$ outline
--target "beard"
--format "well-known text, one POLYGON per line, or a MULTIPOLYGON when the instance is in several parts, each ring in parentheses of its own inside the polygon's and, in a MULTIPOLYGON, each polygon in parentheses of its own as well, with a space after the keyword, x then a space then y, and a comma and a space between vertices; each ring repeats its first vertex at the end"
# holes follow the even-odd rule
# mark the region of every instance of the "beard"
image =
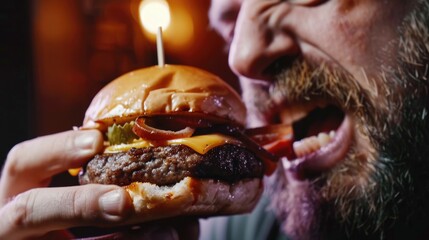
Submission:
POLYGON ((302 60, 298 60, 280 74, 277 81, 270 88, 270 99, 259 99, 257 108, 265 111, 264 106, 274 106, 273 102, 286 102, 290 104, 323 98, 342 108, 346 112, 354 116, 356 124, 354 143, 343 162, 330 171, 314 178, 298 183, 289 182, 283 171, 279 168, 269 185, 271 200, 271 206, 280 220, 283 229, 292 239, 352 239, 417 238, 428 233, 429 195, 429 123, 428 115, 429 47, 429 3, 423 0, 413 13, 408 16, 399 30, 401 38, 391 43, 386 52, 396 51, 397 59, 393 64, 382 66, 380 72, 376 78, 368 80, 369 85, 373 86, 372 90, 363 89, 353 77, 339 69, 333 69, 326 66, 316 66, 302 60))

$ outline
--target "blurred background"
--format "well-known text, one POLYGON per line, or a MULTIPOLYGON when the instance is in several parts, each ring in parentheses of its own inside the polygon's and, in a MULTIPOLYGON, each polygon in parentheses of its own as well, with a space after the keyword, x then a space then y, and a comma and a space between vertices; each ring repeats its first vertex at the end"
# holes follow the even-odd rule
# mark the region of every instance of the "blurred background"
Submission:
POLYGON ((3 0, 0 12, 1 32, 1 67, 2 75, 0 91, 2 108, 1 115, 1 160, 4 160, 10 148, 18 142, 34 137, 72 129, 73 126, 80 126, 86 109, 95 93, 109 82, 122 74, 134 69, 156 65, 157 61, 155 34, 151 32, 154 24, 165 25, 163 33, 166 63, 191 65, 216 73, 238 90, 238 83, 228 68, 226 53, 223 49, 223 43, 219 36, 209 27, 207 15, 209 0, 37 0, 3 0))

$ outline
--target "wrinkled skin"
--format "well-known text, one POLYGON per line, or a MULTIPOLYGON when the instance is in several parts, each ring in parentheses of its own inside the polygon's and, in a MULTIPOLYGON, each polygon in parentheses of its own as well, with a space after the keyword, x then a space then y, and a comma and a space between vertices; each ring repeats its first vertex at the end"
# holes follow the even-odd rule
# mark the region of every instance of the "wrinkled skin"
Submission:
POLYGON ((213 26, 225 39, 230 48, 229 61, 232 70, 239 76, 245 101, 249 111, 248 125, 252 127, 276 123, 280 113, 295 105, 314 102, 322 99, 341 108, 353 122, 353 136, 346 154, 334 166, 324 169, 314 176, 297 179, 289 169, 280 165, 275 175, 267 180, 272 194, 272 206, 281 221, 284 232, 293 239, 398 239, 420 239, 428 237, 427 215, 429 211, 429 204, 426 200, 429 194, 429 165, 428 158, 429 130, 427 114, 428 95, 429 41, 429 1, 377 0, 276 1, 268 0, 212 0, 210 18, 213 26))

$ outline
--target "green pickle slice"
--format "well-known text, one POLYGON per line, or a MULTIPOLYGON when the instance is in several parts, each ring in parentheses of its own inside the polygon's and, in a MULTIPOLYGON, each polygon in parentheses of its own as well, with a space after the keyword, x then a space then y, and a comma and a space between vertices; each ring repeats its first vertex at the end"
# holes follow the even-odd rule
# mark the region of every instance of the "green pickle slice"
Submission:
POLYGON ((108 128, 108 130, 106 134, 110 145, 117 145, 123 143, 131 143, 134 139, 138 139, 139 138, 132 130, 132 129, 134 125, 134 121, 131 122, 123 124, 125 125, 120 125, 114 124, 108 128))

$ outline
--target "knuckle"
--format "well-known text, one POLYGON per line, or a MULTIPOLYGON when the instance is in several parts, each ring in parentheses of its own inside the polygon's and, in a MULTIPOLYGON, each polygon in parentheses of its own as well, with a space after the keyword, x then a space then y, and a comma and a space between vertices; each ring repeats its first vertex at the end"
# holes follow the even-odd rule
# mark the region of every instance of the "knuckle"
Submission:
POLYGON ((94 192, 90 189, 86 189, 86 191, 74 191, 70 192, 67 198, 71 199, 71 211, 74 217, 81 218, 81 219, 86 221, 90 221, 99 220, 100 216, 97 210, 97 205, 95 204, 96 200, 92 196, 94 192))
POLYGON ((9 175, 14 175, 21 171, 21 167, 19 163, 20 156, 23 151, 25 151, 25 146, 23 146, 27 143, 25 141, 14 146, 9 152, 7 156, 5 167, 4 171, 5 170, 9 175))
POLYGON ((32 192, 30 189, 30 191, 23 193, 19 194, 8 204, 11 208, 9 212, 9 221, 13 228, 18 228, 18 229, 22 228, 27 227, 31 224, 28 218, 29 214, 30 212, 31 214, 31 200, 32 192))
POLYGON ((78 149, 76 145, 76 138, 78 138, 78 135, 74 132, 66 132, 64 135, 63 142, 57 142, 55 143, 59 145, 63 145, 67 146, 67 149, 78 149))
POLYGON ((85 204, 85 201, 82 201, 82 197, 80 192, 76 191, 72 191, 74 192, 71 192, 65 196, 69 202, 71 199, 70 207, 71 205, 71 214, 76 217, 82 216, 80 217, 84 218, 84 210, 82 210, 82 205, 85 204))

